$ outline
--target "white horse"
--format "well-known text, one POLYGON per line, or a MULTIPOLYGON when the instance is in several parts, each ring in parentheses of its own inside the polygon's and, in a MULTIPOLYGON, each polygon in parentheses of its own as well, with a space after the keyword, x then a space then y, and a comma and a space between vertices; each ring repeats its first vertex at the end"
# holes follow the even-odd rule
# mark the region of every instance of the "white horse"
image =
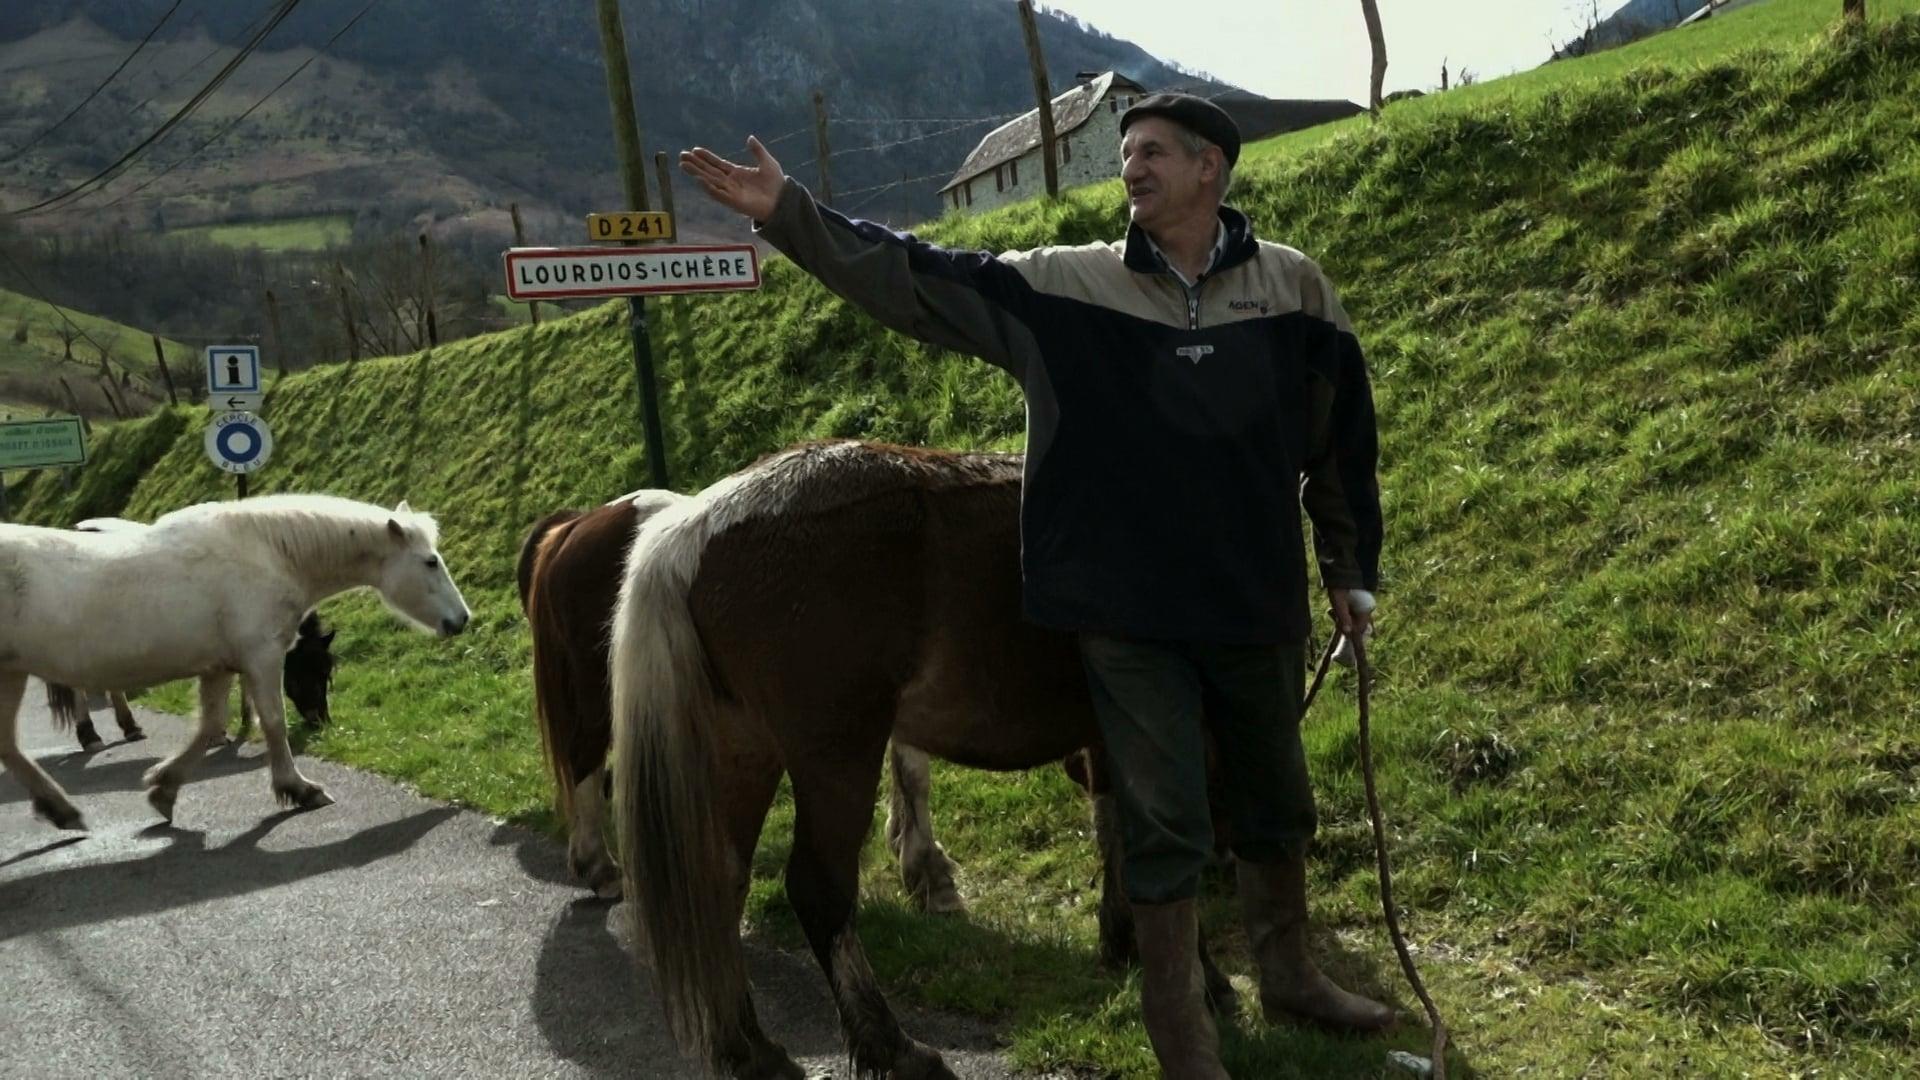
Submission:
POLYGON ((193 506, 165 515, 148 527, 94 533, 0 524, 0 763, 28 788, 34 809, 60 828, 85 828, 80 814, 60 787, 17 747, 17 715, 28 677, 100 690, 131 690, 186 677, 199 678, 200 727, 179 752, 149 770, 143 779, 151 805, 170 821, 179 790, 210 744, 224 735, 231 682, 238 673, 255 703, 268 750, 273 790, 282 802, 311 809, 332 803, 324 789, 300 775, 287 742, 281 684, 283 660, 304 614, 326 598, 359 586, 373 587, 399 617, 446 637, 465 629, 471 614, 437 551, 437 525, 429 515, 325 496, 283 495, 193 506))

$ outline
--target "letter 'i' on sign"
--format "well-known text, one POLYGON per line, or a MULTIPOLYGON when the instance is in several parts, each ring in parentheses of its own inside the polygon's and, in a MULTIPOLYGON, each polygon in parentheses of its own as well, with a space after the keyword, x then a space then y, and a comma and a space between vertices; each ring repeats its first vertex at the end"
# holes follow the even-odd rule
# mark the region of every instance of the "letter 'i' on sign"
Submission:
POLYGON ((246 345, 216 346, 206 347, 205 356, 209 396, 224 393, 258 393, 261 389, 260 352, 258 346, 246 345))

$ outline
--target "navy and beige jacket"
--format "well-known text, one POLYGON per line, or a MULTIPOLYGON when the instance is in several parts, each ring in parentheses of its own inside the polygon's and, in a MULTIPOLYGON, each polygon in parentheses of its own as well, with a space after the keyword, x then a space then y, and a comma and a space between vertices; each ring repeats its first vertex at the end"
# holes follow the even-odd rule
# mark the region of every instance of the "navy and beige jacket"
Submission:
POLYGON ((1360 348, 1329 282, 1315 263, 1291 248, 1255 239, 1244 214, 1222 207, 1225 251, 1190 290, 1168 269, 1137 226, 1120 242, 994 254, 946 249, 819 207, 791 178, 760 234, 820 281, 889 327, 937 346, 977 355, 1011 373, 1025 389, 1028 428, 1021 521, 1025 613, 1040 626, 1132 637, 1250 643, 1295 642, 1307 637, 1309 615, 1300 509, 1308 511, 1324 585, 1376 589, 1382 532, 1376 480, 1377 438, 1368 378, 1360 348))

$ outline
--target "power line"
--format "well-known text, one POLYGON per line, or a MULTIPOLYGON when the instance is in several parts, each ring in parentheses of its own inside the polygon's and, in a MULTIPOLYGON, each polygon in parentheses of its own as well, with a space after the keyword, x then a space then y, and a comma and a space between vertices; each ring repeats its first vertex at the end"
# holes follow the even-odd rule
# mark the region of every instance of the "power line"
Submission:
MULTIPOLYGON (((99 209, 107 209, 117 205, 154 183, 222 138, 301 74, 310 65, 323 56, 318 50, 304 61, 264 95, 195 148, 99 209)), ((320 49, 329 48, 356 25, 380 0, 369 1, 338 31, 323 44, 320 49)))
POLYGON ((136 157, 170 133, 212 96, 259 45, 298 5, 302 0, 276 0, 278 6, 264 27, 252 36, 240 50, 212 79, 172 116, 150 135, 111 164, 68 190, 29 206, 8 212, 13 216, 42 212, 110 180, 125 170, 136 157))
POLYGON ((0 163, 12 161, 70 120, 110 84, 146 46, 178 9, 185 0, 175 0, 172 5, 117 67, 77 105, 63 117, 31 139, 25 144, 0 159, 0 163))

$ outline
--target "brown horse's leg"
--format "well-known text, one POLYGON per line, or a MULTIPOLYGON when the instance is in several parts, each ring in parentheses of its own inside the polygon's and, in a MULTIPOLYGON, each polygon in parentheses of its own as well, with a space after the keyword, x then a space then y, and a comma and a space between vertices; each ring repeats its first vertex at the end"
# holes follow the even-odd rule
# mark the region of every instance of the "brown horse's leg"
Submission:
MULTIPOLYGON (((728 747, 722 751, 722 768, 729 778, 718 811, 729 841, 736 876, 733 897, 735 922, 740 919, 749 889, 753 855, 783 770, 773 749, 728 747)), ((760 1027, 750 996, 740 1004, 741 1025, 739 1042, 721 1049, 719 1057, 731 1076, 743 1080, 802 1080, 806 1075, 779 1044, 768 1037, 760 1027)))
POLYGON ((91 718, 89 717, 79 721, 76 725, 75 730, 82 751, 94 751, 104 747, 104 741, 98 732, 91 718))
POLYGON ((896 743, 890 744, 891 788, 886 828, 887 844, 898 861, 904 886, 913 903, 922 911, 937 914, 963 913, 965 907, 954 882, 955 866, 934 837, 930 808, 930 764, 925 752, 896 743))
POLYGON ((589 772, 576 784, 570 801, 568 859, 572 874, 603 900, 613 901, 621 897, 620 871, 606 848, 603 827, 606 810, 608 779, 603 759, 602 764, 589 772))
POLYGON ((860 852, 871 825, 883 747, 878 744, 835 761, 819 756, 791 764, 795 810, 794 842, 786 876, 788 897, 829 982, 838 1009, 855 1075, 903 1080, 952 1080, 953 1076, 938 1053, 908 1037, 900 1028, 876 982, 854 929, 860 852))
POLYGON ((138 741, 147 737, 135 718, 126 695, 118 691, 109 693, 108 697, 117 723, 123 734, 125 741, 138 741))

